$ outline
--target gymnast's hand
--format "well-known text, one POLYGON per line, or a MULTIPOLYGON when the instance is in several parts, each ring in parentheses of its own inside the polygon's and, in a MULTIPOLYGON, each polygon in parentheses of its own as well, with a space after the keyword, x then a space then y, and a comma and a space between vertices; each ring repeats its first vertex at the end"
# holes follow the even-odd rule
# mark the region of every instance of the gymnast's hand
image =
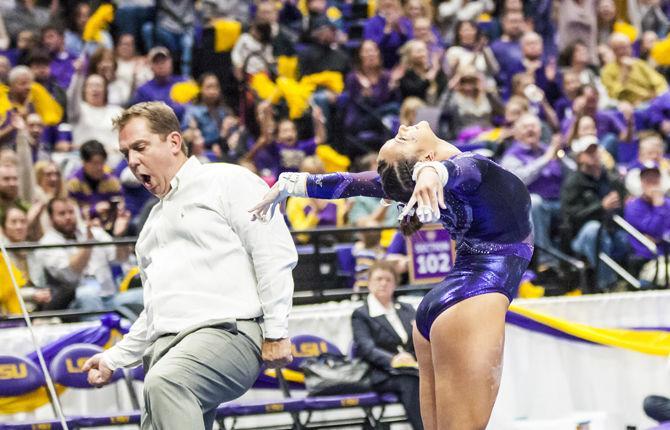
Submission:
POLYGON ((307 173, 285 172, 281 173, 277 181, 265 195, 259 204, 248 211, 252 214, 252 221, 257 220, 264 222, 268 222, 272 217, 277 206, 291 196, 307 197, 306 184, 307 173))
POLYGON ((108 384, 111 379, 113 372, 107 365, 101 352, 87 359, 82 368, 83 371, 88 371, 88 382, 92 385, 98 387, 108 384))
POLYGON ((292 362, 293 358, 291 352, 291 342, 289 338, 283 338, 281 339, 264 339, 262 346, 262 358, 268 368, 281 368, 292 362))
POLYGON ((419 170, 412 196, 400 215, 400 219, 411 214, 414 208, 420 222, 425 223, 437 222, 440 218, 440 207, 445 209, 443 182, 436 169, 429 166, 427 166, 419 170))

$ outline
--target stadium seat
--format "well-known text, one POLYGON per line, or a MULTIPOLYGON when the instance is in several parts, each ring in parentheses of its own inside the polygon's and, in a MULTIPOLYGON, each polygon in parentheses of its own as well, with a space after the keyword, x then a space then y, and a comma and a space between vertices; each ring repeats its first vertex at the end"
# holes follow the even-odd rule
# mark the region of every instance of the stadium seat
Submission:
MULTIPOLYGON (((335 395, 331 396, 309 396, 304 399, 304 407, 310 414, 304 424, 310 428, 311 412, 317 411, 356 407, 362 409, 365 414, 366 423, 375 427, 384 416, 384 410, 387 405, 398 403, 398 398, 394 394, 388 393, 380 394, 373 392, 368 393, 335 395), (382 408, 378 418, 373 415, 372 408, 378 406, 382 408)), ((308 358, 317 357, 323 353, 343 355, 338 347, 325 339, 312 335, 300 335, 292 338, 293 362, 287 367, 299 369, 301 364, 308 358)), ((401 421, 394 418, 393 421, 401 421)), ((353 347, 349 350, 353 351, 353 347)))
MULTIPOLYGON (((41 370, 31 361, 23 357, 12 355, 0 355, 0 398, 6 398, 26 395, 40 389, 45 389, 45 379, 41 370)), ((0 429, 5 430, 62 429, 62 424, 56 419, 51 420, 40 420, 19 422, 15 423, 9 422, 0 424, 0 429)), ((74 425, 74 419, 69 419, 65 421, 70 426, 74 425)))

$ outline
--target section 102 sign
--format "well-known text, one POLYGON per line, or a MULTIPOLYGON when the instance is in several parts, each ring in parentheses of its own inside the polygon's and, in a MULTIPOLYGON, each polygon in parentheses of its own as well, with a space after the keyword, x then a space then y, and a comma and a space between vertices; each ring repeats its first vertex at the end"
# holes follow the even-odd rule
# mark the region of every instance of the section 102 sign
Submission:
POLYGON ((409 279, 411 284, 426 284, 435 283, 441 281, 452 268, 455 257, 455 248, 450 236, 449 232, 444 229, 442 225, 428 225, 411 236, 406 238, 407 252, 410 260, 409 269, 409 279))

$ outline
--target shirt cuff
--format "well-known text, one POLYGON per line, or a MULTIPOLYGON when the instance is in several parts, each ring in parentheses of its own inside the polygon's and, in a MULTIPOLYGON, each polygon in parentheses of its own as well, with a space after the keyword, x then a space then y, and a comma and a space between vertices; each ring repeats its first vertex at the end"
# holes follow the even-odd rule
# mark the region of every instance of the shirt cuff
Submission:
POLYGON ((288 337, 288 322, 283 322, 265 319, 262 325, 263 331, 263 335, 264 339, 282 339, 288 337))
POLYGON ((103 354, 102 359, 110 370, 114 371, 120 367, 121 367, 115 359, 114 355, 114 348, 110 348, 110 349, 104 351, 103 354))

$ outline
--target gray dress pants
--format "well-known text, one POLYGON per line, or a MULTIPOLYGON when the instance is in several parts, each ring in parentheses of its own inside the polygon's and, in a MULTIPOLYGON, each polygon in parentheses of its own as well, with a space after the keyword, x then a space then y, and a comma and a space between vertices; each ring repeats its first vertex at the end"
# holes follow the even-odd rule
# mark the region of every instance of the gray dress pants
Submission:
POLYGON ((160 429, 211 429, 214 421, 215 410, 221 403, 235 399, 245 393, 257 379, 261 364, 261 354, 262 330, 257 322, 242 320, 210 323, 186 330, 176 335, 168 335, 158 338, 147 350, 144 356, 145 377, 143 394, 145 403, 141 423, 141 430, 160 429))

